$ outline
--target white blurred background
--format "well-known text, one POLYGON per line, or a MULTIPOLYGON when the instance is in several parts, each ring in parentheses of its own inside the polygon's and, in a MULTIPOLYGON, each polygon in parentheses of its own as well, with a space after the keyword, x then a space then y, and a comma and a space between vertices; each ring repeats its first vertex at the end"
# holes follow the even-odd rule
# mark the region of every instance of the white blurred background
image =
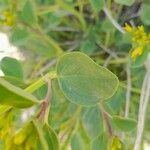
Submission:
MULTIPOLYGON (((7 36, 5 33, 0 33, 0 61, 3 57, 8 56, 18 59, 18 60, 21 59, 21 56, 16 47, 10 44, 7 36)), ((3 75, 2 71, 0 69, 0 75, 3 75)))

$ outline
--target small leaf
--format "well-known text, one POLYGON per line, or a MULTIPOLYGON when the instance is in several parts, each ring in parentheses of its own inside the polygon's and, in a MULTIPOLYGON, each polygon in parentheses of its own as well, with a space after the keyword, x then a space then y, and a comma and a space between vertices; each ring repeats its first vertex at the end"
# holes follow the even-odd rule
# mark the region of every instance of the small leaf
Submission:
POLYGON ((47 124, 45 124, 43 128, 44 133, 46 140, 48 144, 49 150, 59 150, 59 144, 57 136, 54 130, 47 124))
POLYGON ((80 51, 88 55, 94 54, 93 53, 96 49, 97 48, 96 41, 96 37, 95 30, 92 28, 90 28, 87 32, 87 36, 84 40, 81 45, 80 51))
POLYGON ((27 85, 21 80, 17 78, 12 76, 6 76, 8 75, 0 77, 12 84, 16 86, 21 88, 25 88, 27 85))
POLYGON ((28 24, 32 26, 32 25, 36 25, 37 23, 37 17, 35 12, 34 7, 31 1, 32 0, 27 0, 23 8, 23 10, 21 16, 23 21, 28 24))
POLYGON ((71 150, 85 150, 84 145, 83 139, 82 138, 79 133, 75 133, 72 138, 71 141, 71 150))
POLYGON ((11 37, 10 38, 10 42, 17 46, 21 46, 25 44, 27 42, 29 34, 28 34, 27 30, 18 28, 16 28, 12 33, 11 37))
POLYGON ((136 128, 136 124, 137 124, 136 120, 128 118, 123 118, 118 116, 114 116, 113 118, 113 122, 116 127, 122 131, 127 132, 134 130, 136 128))
POLYGON ((34 126, 32 122, 33 121, 28 121, 30 122, 25 123, 22 128, 19 129, 16 133, 13 138, 15 140, 13 141, 15 145, 19 145, 24 144, 24 143, 27 139, 34 128, 34 126))
POLYGON ((9 57, 4 57, 1 61, 0 65, 1 69, 6 76, 11 76, 22 80, 23 78, 23 70, 21 65, 19 61, 13 58, 9 57))
POLYGON ((142 22, 146 25, 150 25, 150 14, 149 16, 150 10, 150 4, 144 4, 142 10, 141 14, 141 18, 142 22))
POLYGON ((104 102, 108 104, 107 105, 115 112, 118 113, 122 108, 125 102, 125 98, 126 90, 121 88, 118 88, 117 92, 107 101, 104 102))
POLYGON ((105 133, 102 133, 101 135, 97 137, 93 140, 92 139, 91 146, 91 150, 107 150, 108 137, 107 137, 105 133))
POLYGON ((86 111, 84 116, 83 117, 83 128, 84 126, 86 133, 87 131, 87 134, 90 138, 94 138, 100 135, 103 130, 103 126, 102 117, 98 107, 95 107, 91 108, 86 110, 88 111, 86 111))
POLYGON ((136 1, 134 0, 115 0, 115 2, 120 4, 123 5, 130 6, 136 1))
POLYGON ((14 107, 21 108, 31 107, 32 105, 37 104, 39 103, 35 97, 21 89, 13 85, 1 78, 0 79, 0 104, 5 105, 9 105, 14 107))
POLYGON ((62 56, 59 60, 57 64, 57 73, 59 85, 64 94, 68 100, 74 103, 85 106, 91 106, 95 105, 101 101, 109 98, 115 93, 118 86, 118 78, 111 72, 107 69, 98 65, 90 58, 84 54, 79 52, 71 52, 73 53, 68 53, 62 56))
POLYGON ((90 0, 90 2, 94 11, 97 12, 101 10, 103 8, 104 4, 104 0, 90 0))
POLYGON ((57 136, 55 132, 47 123, 43 125, 41 125, 39 121, 35 120, 33 120, 33 122, 37 130, 39 137, 40 142, 39 145, 40 148, 46 150, 59 150, 59 144, 57 136))
POLYGON ((82 44, 81 49, 80 51, 88 55, 91 55, 95 50, 97 46, 96 47, 96 43, 92 38, 90 39, 85 40, 82 44))
POLYGON ((0 115, 11 109, 11 106, 0 105, 0 115))

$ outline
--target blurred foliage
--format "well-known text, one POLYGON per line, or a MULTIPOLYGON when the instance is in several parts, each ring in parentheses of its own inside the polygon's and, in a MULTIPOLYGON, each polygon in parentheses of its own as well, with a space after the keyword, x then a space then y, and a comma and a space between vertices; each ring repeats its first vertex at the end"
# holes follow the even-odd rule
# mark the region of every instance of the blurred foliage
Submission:
MULTIPOLYGON (((118 22, 121 28, 127 23, 133 27, 143 25, 146 32, 150 32, 150 0, 0 0, 0 31, 7 34, 11 43, 17 47, 22 56, 20 60, 7 57, 3 58, 0 62, 0 68, 4 74, 0 79, 0 149, 9 150, 72 150, 133 150, 133 146, 136 138, 136 129, 139 99, 144 75, 146 71, 143 65, 147 57, 149 51, 149 47, 144 47, 146 50, 135 60, 130 59, 130 53, 133 47, 138 46, 131 41, 131 35, 125 33, 124 28, 120 32, 114 23, 118 22), (131 73, 131 85, 132 83, 129 113, 128 119, 124 117, 126 98, 126 93, 128 89, 128 78, 127 67, 131 73), (49 77, 51 80, 51 86, 46 82, 49 77), (47 98, 50 99, 50 105, 47 107, 47 98), (27 117, 26 121, 22 118, 25 113, 27 117), (25 108, 32 106, 32 108, 28 109, 25 108), (118 78, 120 82, 118 85, 118 78), (115 93, 117 87, 117 92, 115 93)), ((150 142, 150 130, 148 125, 150 118, 146 115, 146 124, 141 147, 143 149, 144 142, 150 142)), ((150 108, 146 111, 149 112, 150 108)))

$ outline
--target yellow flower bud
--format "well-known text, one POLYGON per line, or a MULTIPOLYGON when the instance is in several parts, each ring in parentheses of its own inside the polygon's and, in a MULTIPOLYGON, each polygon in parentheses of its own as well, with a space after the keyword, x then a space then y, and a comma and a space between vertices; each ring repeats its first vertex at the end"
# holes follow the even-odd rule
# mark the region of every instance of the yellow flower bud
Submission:
POLYGON ((133 49, 131 53, 131 58, 134 60, 143 53, 144 47, 146 47, 149 43, 150 45, 150 34, 147 34, 144 30, 144 26, 140 25, 142 26, 134 27, 133 29, 130 25, 126 24, 125 25, 124 29, 131 34, 132 44, 133 49), (136 44, 136 48, 135 46, 136 44))
POLYGON ((143 47, 136 47, 131 53, 131 58, 134 60, 139 56, 141 55, 143 51, 143 47))
POLYGON ((114 137, 112 141, 111 148, 111 150, 122 150, 123 146, 121 141, 120 141, 118 137, 114 137))
POLYGON ((3 21, 4 25, 8 26, 12 26, 13 25, 15 21, 15 17, 13 13, 7 10, 6 9, 3 13, 4 19, 3 21))
POLYGON ((20 145, 24 142, 26 138, 26 134, 23 132, 19 132, 15 135, 14 140, 14 144, 19 145, 20 145))
POLYGON ((134 31, 133 30, 132 26, 128 25, 130 24, 125 23, 125 28, 124 26, 125 31, 130 32, 134 31))

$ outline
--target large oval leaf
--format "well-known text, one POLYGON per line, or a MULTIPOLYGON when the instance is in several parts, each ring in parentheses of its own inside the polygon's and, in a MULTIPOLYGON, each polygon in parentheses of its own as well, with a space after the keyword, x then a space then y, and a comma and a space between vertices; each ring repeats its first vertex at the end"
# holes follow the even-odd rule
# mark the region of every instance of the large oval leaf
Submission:
POLYGON ((29 107, 37 103, 39 103, 35 97, 21 89, 13 85, 1 78, 0 79, 0 104, 14 106, 14 107, 23 108, 29 107))
POLYGON ((118 86, 118 78, 111 72, 107 69, 98 65, 90 58, 84 54, 79 52, 71 52, 73 53, 68 53, 62 56, 59 60, 57 66, 57 71, 58 79, 60 87, 64 94, 70 101, 80 105, 89 106, 95 105, 101 101, 110 98, 115 92, 118 86))

